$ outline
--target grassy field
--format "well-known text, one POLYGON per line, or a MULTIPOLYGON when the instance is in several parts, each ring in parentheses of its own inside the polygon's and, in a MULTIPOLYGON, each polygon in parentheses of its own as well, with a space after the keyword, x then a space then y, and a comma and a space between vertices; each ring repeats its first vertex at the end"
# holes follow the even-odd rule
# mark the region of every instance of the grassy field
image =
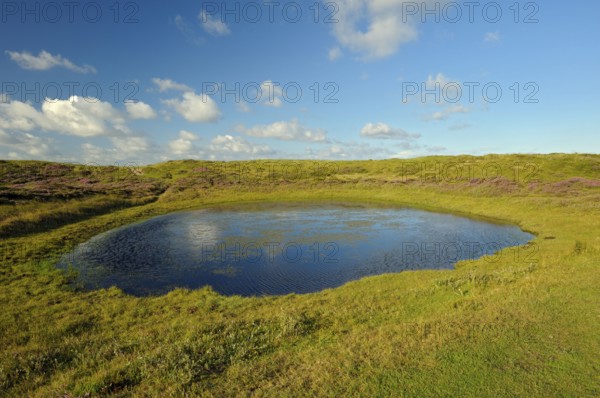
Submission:
POLYGON ((143 167, 106 167, 30 162, 0 162, 0 377, 0 396, 23 397, 289 396, 492 397, 600 397, 600 155, 574 155, 552 154, 437 157, 403 160, 336 162, 288 161, 211 162, 174 161, 143 167), (100 232, 159 214, 226 203, 261 201, 336 201, 395 204, 510 221, 537 236, 530 246, 502 251, 495 261, 478 260, 459 263, 455 270, 407 272, 370 277, 314 294, 248 298, 220 296, 208 288, 193 291, 178 289, 164 296, 139 298, 126 295, 116 288, 80 292, 69 284, 74 275, 54 269, 57 257, 100 232))

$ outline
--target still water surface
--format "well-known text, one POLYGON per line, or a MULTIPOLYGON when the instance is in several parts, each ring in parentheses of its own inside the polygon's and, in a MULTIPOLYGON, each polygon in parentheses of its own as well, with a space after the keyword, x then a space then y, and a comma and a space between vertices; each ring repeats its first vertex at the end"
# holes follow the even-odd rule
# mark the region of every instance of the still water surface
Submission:
MULTIPOLYGON (((267 205, 241 206, 173 213, 108 231, 80 245, 71 253, 63 257, 59 267, 73 266, 79 273, 76 283, 87 289, 117 286, 127 293, 139 296, 163 294, 177 287, 196 288, 208 285, 221 294, 250 296, 313 292, 341 285, 349 281, 372 275, 422 269, 451 269, 457 261, 493 255, 502 248, 526 244, 534 236, 511 225, 497 224, 458 216, 406 208, 392 208, 337 204, 271 204, 267 205)), ((498 258, 497 254, 485 259, 491 262, 498 258)))

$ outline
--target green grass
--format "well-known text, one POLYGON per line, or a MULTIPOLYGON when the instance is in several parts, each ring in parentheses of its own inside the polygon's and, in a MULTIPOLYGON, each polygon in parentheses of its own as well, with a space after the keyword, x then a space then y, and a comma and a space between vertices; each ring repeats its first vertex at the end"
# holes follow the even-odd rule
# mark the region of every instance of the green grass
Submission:
POLYGON ((600 156, 555 154, 441 157, 401 160, 341 162, 263 161, 230 163, 175 161, 143 167, 140 174, 112 168, 72 166, 30 162, 4 162, 0 164, 0 225, 27 225, 27 229, 5 229, 0 251, 0 395, 9 397, 152 396, 270 396, 543 397, 592 397, 600 395, 600 269, 600 156), (314 294, 256 298, 224 297, 206 288, 193 291, 178 289, 164 296, 140 298, 125 295, 116 288, 86 292, 72 289, 68 275, 54 269, 56 257, 100 232, 166 212, 234 203, 266 201, 338 201, 409 206, 505 220, 537 235, 532 248, 504 249, 496 262, 483 259, 458 263, 456 270, 407 272, 366 278, 314 294), (87 186, 83 196, 74 195, 81 184, 87 186), (458 177, 457 167, 469 171, 458 177))

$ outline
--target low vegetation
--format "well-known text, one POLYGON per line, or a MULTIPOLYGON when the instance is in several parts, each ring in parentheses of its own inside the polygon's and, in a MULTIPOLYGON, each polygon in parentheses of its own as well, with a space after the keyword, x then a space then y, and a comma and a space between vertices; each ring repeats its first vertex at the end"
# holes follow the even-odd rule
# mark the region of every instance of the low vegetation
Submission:
POLYGON ((0 396, 13 397, 325 396, 488 397, 600 397, 600 308, 600 155, 572 155, 554 154, 435 157, 405 160, 324 162, 302 161, 260 161, 236 162, 172 161, 149 166, 105 167, 33 162, 0 161, 0 386, 0 396), (333 201, 394 204, 505 220, 537 235, 529 247, 504 249, 495 261, 480 260, 460 262, 455 270, 407 272, 369 277, 314 294, 273 297, 223 297, 206 287, 195 291, 177 289, 163 296, 131 297, 116 288, 81 292, 70 283, 74 274, 55 269, 58 257, 100 232, 166 212, 238 202, 333 201))

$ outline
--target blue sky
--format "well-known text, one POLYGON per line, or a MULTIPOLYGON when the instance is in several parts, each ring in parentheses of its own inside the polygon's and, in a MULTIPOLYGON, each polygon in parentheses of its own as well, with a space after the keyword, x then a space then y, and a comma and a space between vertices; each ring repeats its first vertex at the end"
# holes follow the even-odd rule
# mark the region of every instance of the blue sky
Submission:
POLYGON ((600 144, 599 80, 600 60, 599 28, 600 2, 521 1, 475 2, 373 0, 313 1, 270 2, 232 1, 165 1, 77 2, 3 2, 0 11, 0 159, 33 159, 106 164, 134 162, 140 164, 186 158, 222 160, 268 158, 309 159, 372 159, 440 154, 599 152, 600 144))

